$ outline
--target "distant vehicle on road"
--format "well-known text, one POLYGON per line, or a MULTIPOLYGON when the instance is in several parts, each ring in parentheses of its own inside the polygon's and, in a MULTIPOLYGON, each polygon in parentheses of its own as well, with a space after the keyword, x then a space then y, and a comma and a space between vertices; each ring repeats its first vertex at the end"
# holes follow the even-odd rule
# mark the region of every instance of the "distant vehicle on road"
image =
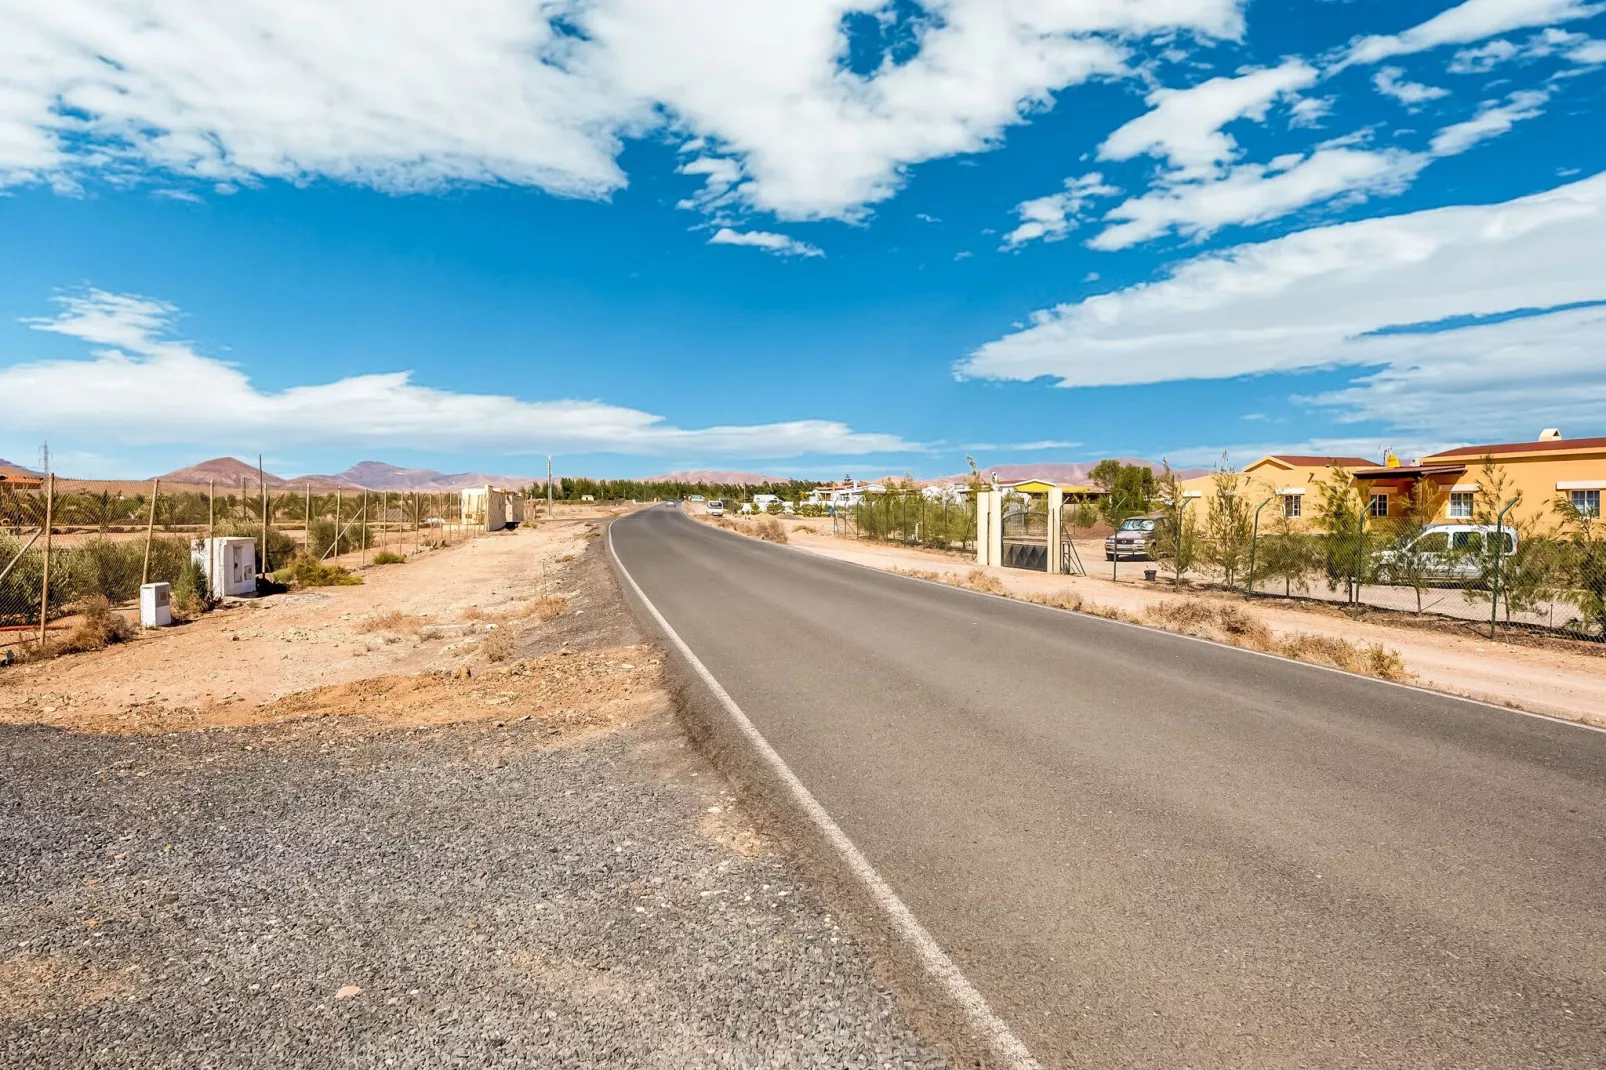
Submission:
POLYGON ((707 501, 705 507, 705 513, 710 516, 720 517, 724 515, 725 508, 722 500, 715 499, 707 501))
POLYGON ((447 522, 444 518, 437 516, 426 519, 423 523, 426 526, 444 526, 447 522))
MULTIPOLYGON (((1379 582, 1410 584, 1414 581, 1461 583, 1481 579, 1485 571, 1485 556, 1491 556, 1496 545, 1496 526, 1483 524, 1431 524, 1413 537, 1374 554, 1372 559, 1379 582)), ((1518 545, 1518 534, 1508 527, 1499 532, 1503 542, 1500 552, 1502 557, 1514 554, 1518 545)))
POLYGON ((1152 516, 1138 516, 1124 519, 1115 532, 1105 540, 1106 561, 1113 561, 1123 558, 1138 560, 1153 560, 1158 517, 1152 516))
POLYGON ((692 502, 705 502, 705 496, 701 495, 694 495, 689 495, 688 500, 692 502))

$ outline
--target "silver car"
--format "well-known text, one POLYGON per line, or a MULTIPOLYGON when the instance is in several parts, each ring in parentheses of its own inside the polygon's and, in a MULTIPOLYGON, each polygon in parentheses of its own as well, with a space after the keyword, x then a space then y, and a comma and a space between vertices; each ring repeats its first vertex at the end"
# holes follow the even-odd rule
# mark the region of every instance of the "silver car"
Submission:
POLYGON ((1114 533, 1105 540, 1106 561, 1114 561, 1120 559, 1153 560, 1158 518, 1153 516, 1137 516, 1123 520, 1114 533))

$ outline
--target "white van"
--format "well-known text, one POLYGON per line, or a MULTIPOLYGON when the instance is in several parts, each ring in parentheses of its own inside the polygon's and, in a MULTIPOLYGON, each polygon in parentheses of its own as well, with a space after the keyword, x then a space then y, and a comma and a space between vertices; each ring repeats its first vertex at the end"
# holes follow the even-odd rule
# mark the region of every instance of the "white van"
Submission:
MULTIPOLYGON (((1415 571, 1423 578, 1438 582, 1463 582, 1477 579, 1484 574, 1484 557, 1492 552, 1497 529, 1494 525, 1464 524, 1430 524, 1412 539, 1376 553, 1373 558, 1380 580, 1388 583, 1393 572, 1402 574, 1415 571)), ((1515 553, 1518 543, 1517 533, 1509 527, 1501 530, 1503 545, 1501 556, 1508 557, 1515 553)))
POLYGON ((724 515, 724 504, 722 500, 714 499, 706 502, 705 509, 705 513, 710 516, 719 517, 724 515))

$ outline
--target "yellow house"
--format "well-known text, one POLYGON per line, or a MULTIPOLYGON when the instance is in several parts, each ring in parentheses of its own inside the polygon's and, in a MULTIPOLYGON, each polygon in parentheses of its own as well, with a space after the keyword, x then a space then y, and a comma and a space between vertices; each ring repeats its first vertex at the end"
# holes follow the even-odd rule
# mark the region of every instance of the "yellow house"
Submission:
POLYGON ((1606 491, 1606 437, 1564 440, 1558 431, 1549 428, 1534 442, 1463 446, 1422 457, 1415 465, 1374 466, 1352 472, 1371 491, 1374 515, 1399 515, 1398 501, 1409 494, 1416 479, 1427 479, 1438 485, 1445 498, 1435 521, 1448 522, 1471 520, 1486 458, 1492 462, 1498 475, 1503 476, 1507 495, 1522 494, 1512 517, 1548 526, 1559 519, 1553 503, 1562 496, 1582 513, 1600 518, 1602 493, 1606 491), (1387 513, 1376 512, 1379 498, 1386 499, 1387 513))
MULTIPOLYGON (((1252 509, 1268 498, 1273 499, 1266 511, 1276 510, 1289 519, 1297 521, 1315 514, 1317 489, 1313 482, 1324 477, 1335 463, 1348 470, 1377 468, 1377 463, 1369 459, 1349 456, 1291 455, 1267 455, 1245 467, 1237 476, 1237 493, 1250 495, 1252 509)), ((1213 473, 1179 482, 1184 499, 1192 498, 1200 500, 1193 508, 1199 510, 1206 508, 1208 499, 1215 494, 1217 476, 1213 473)))
POLYGON ((1056 487, 1062 491, 1066 501, 1086 501, 1097 500, 1103 493, 1097 488, 1092 486, 1069 484, 1057 484, 1039 479, 1030 479, 1012 483, 1000 485, 999 490, 1030 496, 1046 495, 1056 487))

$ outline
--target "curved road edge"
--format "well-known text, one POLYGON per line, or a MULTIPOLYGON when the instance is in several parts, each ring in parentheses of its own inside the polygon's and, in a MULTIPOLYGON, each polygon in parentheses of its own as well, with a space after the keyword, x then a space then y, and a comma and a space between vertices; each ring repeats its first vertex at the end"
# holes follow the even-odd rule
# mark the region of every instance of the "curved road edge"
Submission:
POLYGON ((881 949, 890 952, 926 1001, 935 996, 950 1008, 947 1015, 918 1004, 909 1008, 955 1055, 965 1059, 978 1040, 990 1057, 986 1063, 1015 1070, 1043 1070, 1033 1054, 991 1007, 903 901, 789 767, 716 678, 641 589, 615 550, 610 520, 604 534, 610 561, 625 597, 645 628, 668 641, 671 662, 679 672, 676 706, 693 737, 720 770, 754 795, 780 825, 803 833, 823 850, 810 851, 806 860, 831 871, 825 875, 828 885, 874 913, 878 928, 894 943, 881 949), (920 976, 909 977, 912 966, 920 976))

